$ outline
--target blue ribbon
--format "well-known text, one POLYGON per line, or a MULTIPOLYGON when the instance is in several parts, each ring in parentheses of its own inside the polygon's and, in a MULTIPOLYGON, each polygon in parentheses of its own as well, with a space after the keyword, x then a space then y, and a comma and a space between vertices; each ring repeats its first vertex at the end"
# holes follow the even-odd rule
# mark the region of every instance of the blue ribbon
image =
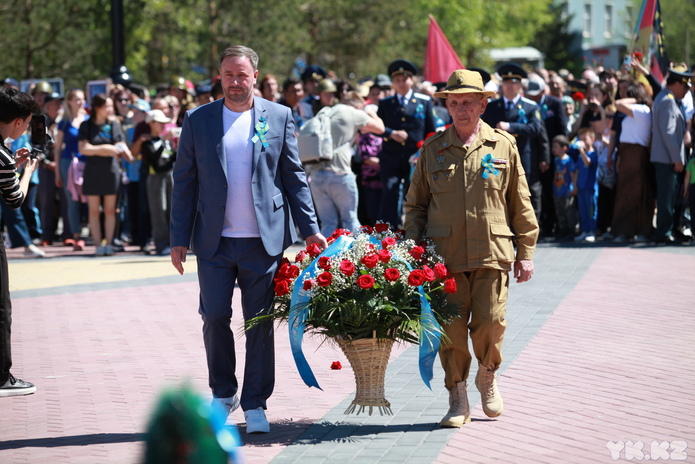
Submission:
POLYGON ((492 154, 488 154, 483 157, 481 164, 484 169, 482 175, 482 179, 487 179, 488 175, 491 173, 495 175, 499 175, 499 171, 494 166, 492 154))
MULTIPOLYGON (((313 290, 303 290, 303 281, 315 277, 318 272, 318 260, 322 257, 331 257, 351 247, 355 240, 353 237, 340 236, 332 244, 310 263, 295 281, 290 303, 290 313, 288 319, 289 334, 291 350, 300 376, 307 386, 321 389, 302 351, 302 342, 308 314, 308 306, 313 290)), ((419 368, 421 377, 426 386, 431 389, 430 383, 433 378, 433 366, 435 358, 440 346, 441 328, 436 319, 422 286, 418 288, 421 305, 421 327, 419 335, 420 344, 419 353, 419 368)), ((375 237, 369 236, 370 241, 381 249, 381 244, 375 237)), ((408 262, 394 254, 394 258, 406 264, 409 270, 413 270, 408 262)))
POLYGON ((269 128, 267 123, 265 117, 260 117, 258 122, 255 126, 255 134, 252 139, 252 142, 255 143, 260 140, 263 147, 268 148, 269 144, 266 139, 265 134, 268 132, 269 128))
POLYGON ((517 122, 520 123, 524 124, 528 124, 528 118, 526 117, 526 113, 524 109, 521 105, 519 105, 517 122))
POLYGON ((415 117, 419 119, 425 119, 425 114, 424 107, 422 104, 418 104, 418 105, 416 108, 416 110, 415 117))

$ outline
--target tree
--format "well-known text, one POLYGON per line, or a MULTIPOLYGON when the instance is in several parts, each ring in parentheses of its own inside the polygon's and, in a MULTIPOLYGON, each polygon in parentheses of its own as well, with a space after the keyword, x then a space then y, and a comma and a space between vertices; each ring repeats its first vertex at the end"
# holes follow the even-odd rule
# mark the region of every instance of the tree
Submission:
POLYGON ((558 70, 564 68, 575 74, 579 74, 582 69, 581 36, 578 31, 570 31, 571 16, 565 14, 567 1, 561 3, 549 5, 549 14, 553 19, 538 31, 530 45, 542 51, 545 55, 545 65, 546 69, 558 70))

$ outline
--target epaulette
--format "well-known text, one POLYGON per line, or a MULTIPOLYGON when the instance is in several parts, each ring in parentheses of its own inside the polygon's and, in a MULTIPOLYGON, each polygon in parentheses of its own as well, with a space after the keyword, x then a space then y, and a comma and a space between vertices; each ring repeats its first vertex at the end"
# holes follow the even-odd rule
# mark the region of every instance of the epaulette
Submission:
POLYGON ((521 97, 521 101, 526 102, 524 103, 535 105, 533 106, 538 106, 538 104, 534 101, 525 97, 521 97))
POLYGON ((496 134, 501 136, 507 139, 512 145, 516 145, 516 138, 508 132, 500 129, 494 128, 493 130, 496 134))
POLYGON ((414 92, 413 95, 413 97, 428 101, 431 100, 431 97, 422 93, 414 92))
POLYGON ((424 142, 422 149, 423 149, 430 144, 437 140, 443 135, 445 131, 439 131, 427 138, 424 142))

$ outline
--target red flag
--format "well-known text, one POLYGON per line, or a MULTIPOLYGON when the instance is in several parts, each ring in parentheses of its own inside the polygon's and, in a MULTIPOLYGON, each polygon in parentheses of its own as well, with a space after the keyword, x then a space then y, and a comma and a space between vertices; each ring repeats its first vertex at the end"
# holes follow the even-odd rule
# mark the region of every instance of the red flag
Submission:
POLYGON ((446 82, 453 71, 464 68, 463 64, 432 15, 429 15, 430 21, 424 65, 423 74, 425 80, 435 83, 442 82, 446 82))
POLYGON ((666 74, 669 64, 664 45, 664 40, 663 25, 659 0, 644 0, 637 23, 631 46, 631 54, 639 52, 645 57, 653 77, 660 83, 666 74))

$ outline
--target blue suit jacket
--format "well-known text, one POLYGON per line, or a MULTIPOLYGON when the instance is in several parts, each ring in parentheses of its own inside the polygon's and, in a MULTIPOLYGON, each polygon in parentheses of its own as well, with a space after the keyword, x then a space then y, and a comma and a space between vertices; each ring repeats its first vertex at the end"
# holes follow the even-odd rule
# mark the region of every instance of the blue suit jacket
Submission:
MULTIPOLYGON (((223 141, 223 119, 222 112, 224 98, 186 112, 173 173, 174 180, 171 220, 171 246, 189 246, 197 256, 204 259, 212 258, 218 248, 224 221, 228 186, 223 141)), ((253 156, 252 191, 255 212, 262 241, 269 256, 277 256, 297 239, 292 218, 296 219, 303 239, 319 231, 310 192, 304 171, 298 158, 293 116, 289 108, 255 97, 254 101, 255 115, 254 128, 262 116, 267 120, 268 131, 265 136, 269 146, 264 148, 260 140, 254 143, 253 156)))

